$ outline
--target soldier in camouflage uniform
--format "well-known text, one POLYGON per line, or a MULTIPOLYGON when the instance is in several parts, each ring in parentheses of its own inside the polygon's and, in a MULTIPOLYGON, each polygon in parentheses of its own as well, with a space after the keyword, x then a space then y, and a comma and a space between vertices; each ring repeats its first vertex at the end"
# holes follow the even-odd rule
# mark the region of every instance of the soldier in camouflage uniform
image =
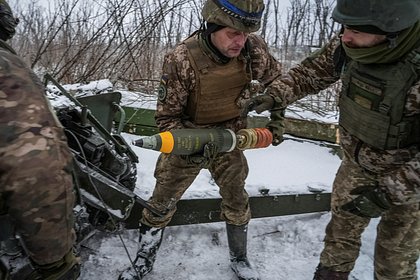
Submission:
POLYGON ((417 279, 416 262, 419 256, 420 240, 420 96, 420 2, 416 0, 338 0, 332 18, 343 25, 342 31, 320 50, 304 60, 267 88, 267 95, 258 96, 249 103, 248 110, 256 109, 260 112, 275 105, 283 107, 309 94, 316 94, 341 78, 343 84, 339 99, 340 117, 340 139, 344 157, 334 182, 331 205, 332 217, 326 229, 325 245, 314 279, 347 279, 359 254, 362 233, 372 218, 380 216, 375 247, 374 278, 379 280, 417 279))
MULTIPOLYGON (((263 0, 207 0, 202 11, 204 19, 203 27, 181 43, 165 57, 156 113, 155 118, 160 131, 187 128, 222 128, 237 131, 246 127, 246 118, 240 115, 241 107, 260 86, 268 84, 276 77, 280 75, 281 66, 269 53, 266 45, 260 37, 250 33, 258 30, 264 7, 263 0)), ((220 189, 222 199, 221 216, 226 223, 231 262, 231 266, 239 279, 259 279, 258 273, 251 266, 247 258, 246 246, 247 240, 247 225, 251 217, 248 196, 244 188, 246 178, 248 174, 248 165, 243 152, 237 149, 228 153, 217 153, 210 143, 203 154, 188 156, 179 156, 171 154, 161 154, 156 165, 155 174, 157 181, 153 194, 149 202, 154 207, 166 213, 164 217, 156 216, 148 210, 144 209, 140 227, 140 246, 134 265, 120 275, 120 279, 140 279, 151 270, 160 244, 164 227, 169 223, 176 210, 176 204, 197 176, 202 168, 207 168, 220 189)))
POLYGON ((43 85, 33 72, 28 68, 5 41, 14 35, 17 22, 13 15, 8 4, 2 0, 0 4, 0 156, 0 274, 0 279, 55 279, 75 279, 79 276, 80 265, 73 252, 75 237, 73 226, 73 206, 75 199, 70 171, 72 158, 63 131, 45 98, 43 85), (18 260, 24 254, 29 265, 21 267, 18 260))

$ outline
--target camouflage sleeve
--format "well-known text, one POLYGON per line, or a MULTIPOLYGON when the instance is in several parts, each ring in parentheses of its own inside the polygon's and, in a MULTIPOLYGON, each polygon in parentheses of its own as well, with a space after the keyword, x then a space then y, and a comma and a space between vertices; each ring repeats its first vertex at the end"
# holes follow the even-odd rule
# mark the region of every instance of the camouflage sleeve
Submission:
POLYGON ((315 94, 331 85, 339 79, 339 75, 335 70, 334 59, 333 59, 335 51, 340 44, 340 39, 337 37, 334 38, 321 49, 305 59, 299 64, 289 70, 288 72, 277 79, 267 88, 267 93, 280 98, 282 107, 285 107, 293 102, 302 98, 309 94, 315 94))
MULTIPOLYGON (((386 185, 388 193, 389 193, 394 204, 399 204, 420 203, 420 148, 418 148, 417 153, 413 155, 411 159, 394 170, 388 173, 383 177, 382 182, 378 182, 385 187, 386 185)), ((413 100, 413 102, 417 102, 417 107, 420 103, 420 80, 410 90, 409 96, 417 97, 417 100, 413 100)))
POLYGON ((156 112, 155 115, 155 120, 160 131, 165 131, 175 129, 184 128, 182 121, 184 117, 184 112, 188 99, 188 92, 195 90, 196 82, 195 73, 188 58, 188 52, 186 47, 184 44, 180 44, 171 52, 165 55, 163 66, 156 112))
POLYGON ((252 75, 252 79, 257 80, 266 86, 276 78, 281 75, 282 66, 270 53, 267 45, 261 37, 253 34, 251 34, 249 38, 250 48, 250 52, 252 75))
POLYGON ((72 157, 67 145, 64 133, 55 116, 52 112, 44 95, 44 89, 41 83, 34 73, 28 69, 18 57, 0 49, 0 127, 1 131, 0 142, 0 192, 3 199, 5 210, 14 222, 17 232, 21 237, 32 260, 41 265, 54 262, 62 258, 72 247, 75 239, 73 228, 73 208, 75 200, 70 169, 72 157))

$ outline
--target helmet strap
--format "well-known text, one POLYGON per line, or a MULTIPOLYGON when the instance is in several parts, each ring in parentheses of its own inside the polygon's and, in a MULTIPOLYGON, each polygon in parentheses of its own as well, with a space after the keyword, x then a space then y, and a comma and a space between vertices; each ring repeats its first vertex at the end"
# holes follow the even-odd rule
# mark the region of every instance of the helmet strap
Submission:
POLYGON ((391 49, 396 47, 397 45, 397 41, 399 33, 400 32, 396 32, 392 33, 388 33, 386 36, 386 40, 387 39, 389 43, 388 48, 390 48, 391 49))

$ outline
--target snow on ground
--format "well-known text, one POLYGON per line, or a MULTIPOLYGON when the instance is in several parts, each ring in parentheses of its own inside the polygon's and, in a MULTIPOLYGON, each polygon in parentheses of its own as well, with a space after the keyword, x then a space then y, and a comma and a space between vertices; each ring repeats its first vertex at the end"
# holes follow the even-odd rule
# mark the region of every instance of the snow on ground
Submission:
MULTIPOLYGON (((323 246, 324 230, 330 218, 330 213, 324 212, 289 216, 254 219, 249 223, 248 254, 254 266, 259 270, 262 280, 311 280, 323 246)), ((247 180, 246 189, 251 196, 260 195, 259 189, 269 189, 271 194, 308 193, 308 186, 323 189, 329 192, 340 160, 330 148, 308 141, 293 139, 282 142, 281 146, 246 151, 250 172, 247 180)), ((237 280, 229 267, 227 243, 224 223, 205 224, 166 227, 163 241, 157 257, 154 270, 143 280, 237 280)), ((90 239, 83 251, 87 259, 83 264, 80 280, 104 280, 117 279, 119 274, 130 262, 125 250, 124 245, 133 259, 137 248, 138 234, 136 230, 108 233, 100 232, 90 239)), ((363 235, 361 251, 350 279, 368 280, 373 279, 373 252, 376 229, 379 219, 373 219, 363 235)), ((145 199, 149 199, 155 183, 153 172, 158 153, 132 146, 139 158, 137 187, 136 193, 145 199)), ((218 190, 207 171, 203 170, 182 198, 219 197, 218 190)), ((154 109, 156 100, 154 96, 122 91, 122 105, 136 107, 154 109)), ((105 91, 110 88, 110 81, 102 80, 85 85, 69 85, 65 89, 78 93, 105 91)), ((294 108, 293 112, 289 112, 287 116, 314 119, 329 123, 336 123, 338 117, 336 112, 322 116, 315 116, 311 113, 294 108)), ((55 105, 69 102, 61 96, 48 96, 55 105)), ((128 143, 139 136, 123 134, 128 143)), ((55 91, 53 86, 50 91, 55 91)))
MULTIPOLYGON (((260 273, 262 280, 311 280, 323 246, 324 230, 330 218, 329 212, 289 216, 254 219, 249 223, 248 252, 250 260, 260 273)), ((270 189, 270 194, 279 193, 308 193, 307 186, 316 187, 331 191, 331 185, 340 162, 339 158, 331 153, 331 149, 308 142, 287 140, 278 147, 246 151, 250 172, 247 182, 246 188, 250 195, 259 195, 259 188, 264 187, 270 189)), ((166 227, 163 241, 157 257, 154 269, 144 280, 232 280, 236 279, 229 266, 227 243, 224 223, 205 224, 166 227)), ((124 248, 122 240, 133 258, 137 248, 138 235, 136 229, 121 232, 122 242, 117 233, 100 233, 87 244, 90 255, 84 265, 81 280, 98 279, 104 280, 116 279, 121 271, 130 264, 124 248)), ((363 236, 363 245, 351 279, 368 280, 373 278, 373 250, 376 226, 379 219, 373 219, 363 236)), ((146 200, 150 195, 155 183, 153 172, 158 153, 132 146, 133 150, 139 155, 137 193, 146 200)), ((185 194, 183 198, 218 197, 218 189, 212 181, 208 172, 204 169, 190 188, 185 194)), ((138 136, 123 134, 129 143, 138 136)))

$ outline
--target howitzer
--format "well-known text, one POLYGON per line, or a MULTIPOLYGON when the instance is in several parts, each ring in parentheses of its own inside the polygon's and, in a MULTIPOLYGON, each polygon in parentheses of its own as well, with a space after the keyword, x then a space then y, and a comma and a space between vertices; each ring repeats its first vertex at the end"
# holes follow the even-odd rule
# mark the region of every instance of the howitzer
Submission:
MULTIPOLYGON (((111 92, 76 98, 70 94, 48 74, 45 77, 45 85, 51 82, 58 88, 61 93, 71 101, 73 105, 55 107, 56 113, 60 122, 64 127, 69 146, 74 156, 75 175, 74 177, 77 189, 79 206, 75 212, 76 217, 87 216, 90 224, 94 226, 101 226, 105 225, 115 227, 115 222, 123 221, 129 216, 135 202, 147 208, 157 215, 163 214, 150 207, 147 203, 133 192, 136 182, 138 157, 119 134, 121 126, 115 134, 112 128, 113 117, 116 111, 120 111, 121 118, 120 123, 124 122, 124 112, 119 105, 121 94, 117 92, 111 92), (87 214, 83 211, 85 207, 87 214)), ((79 234, 85 226, 77 222, 84 219, 76 219, 76 228, 79 227, 79 234)))

